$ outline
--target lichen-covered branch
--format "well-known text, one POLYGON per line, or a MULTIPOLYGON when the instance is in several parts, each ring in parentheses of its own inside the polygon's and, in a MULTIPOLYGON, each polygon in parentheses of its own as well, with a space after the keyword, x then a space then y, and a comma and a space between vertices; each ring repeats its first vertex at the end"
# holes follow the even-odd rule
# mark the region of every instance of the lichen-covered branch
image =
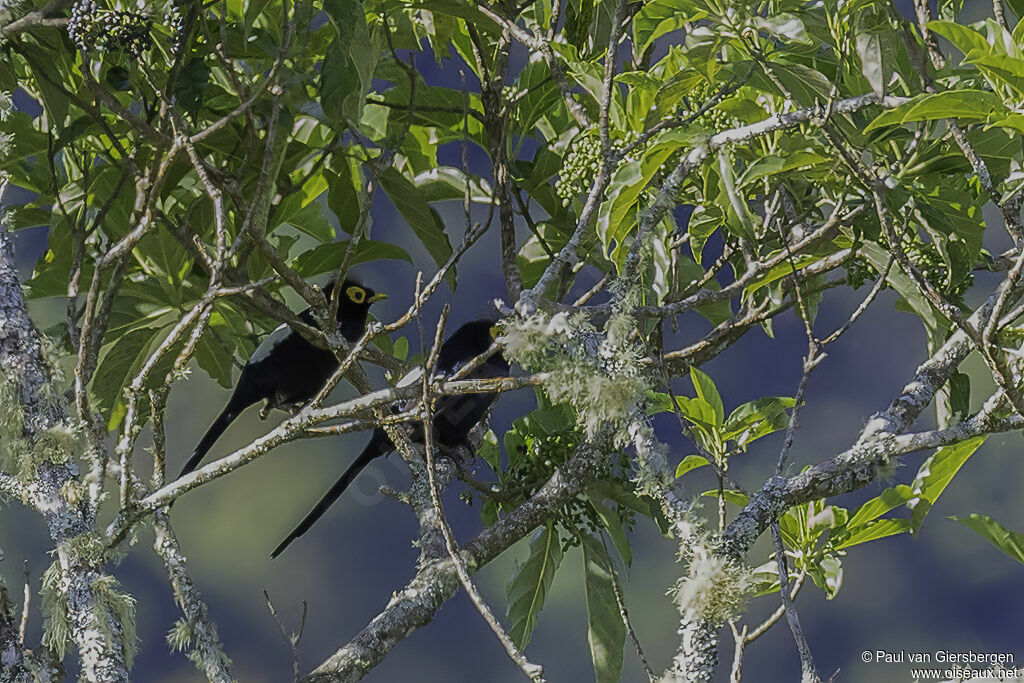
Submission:
MULTIPOLYGON (((396 645, 414 630, 430 622, 439 608, 454 595, 459 585, 456 568, 450 557, 445 556, 421 567, 412 580, 403 588, 395 592, 385 609, 346 645, 342 647, 303 680, 307 683, 324 683, 328 681, 358 681, 384 659, 396 645)), ((548 480, 542 488, 522 505, 466 543, 459 552, 469 572, 475 572, 548 519, 557 509, 583 489, 593 476, 593 461, 601 455, 585 445, 548 480)))
POLYGON ((74 492, 83 490, 72 449, 77 441, 78 425, 69 417, 64 399, 55 387, 52 367, 45 357, 42 340, 28 314, 13 260, 13 249, 7 229, 0 226, 0 371, 15 392, 23 421, 14 434, 14 425, 5 425, 4 441, 22 440, 32 462, 25 473, 23 502, 44 516, 56 551, 56 561, 51 573, 54 602, 51 608, 49 638, 59 651, 68 637, 78 649, 82 679, 93 681, 127 681, 134 627, 123 619, 134 617, 130 597, 118 593, 115 579, 104 572, 102 553, 88 552, 89 540, 96 531, 94 518, 74 492))

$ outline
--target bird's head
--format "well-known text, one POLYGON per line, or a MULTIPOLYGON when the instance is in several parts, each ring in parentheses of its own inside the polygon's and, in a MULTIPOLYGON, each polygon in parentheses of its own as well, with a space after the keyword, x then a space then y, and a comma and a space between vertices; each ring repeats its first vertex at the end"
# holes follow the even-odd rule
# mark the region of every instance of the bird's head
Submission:
MULTIPOLYGON (((500 333, 496 326, 496 321, 488 318, 481 318, 463 324, 450 336, 442 346, 438 366, 447 372, 467 361, 487 351, 500 333)), ((502 366, 507 373, 507 363, 499 349, 491 358, 491 364, 502 366)))
POLYGON ((481 318, 463 324, 456 333, 464 338, 468 344, 481 349, 478 353, 489 348, 495 339, 500 335, 500 331, 497 325, 497 321, 490 318, 481 318))
MULTIPOLYGON (((377 292, 351 279, 346 279, 342 282, 338 310, 338 320, 354 317, 364 319, 371 305, 376 302, 387 298, 386 294, 377 292)), ((331 282, 323 288, 328 299, 332 298, 335 283, 331 282)))

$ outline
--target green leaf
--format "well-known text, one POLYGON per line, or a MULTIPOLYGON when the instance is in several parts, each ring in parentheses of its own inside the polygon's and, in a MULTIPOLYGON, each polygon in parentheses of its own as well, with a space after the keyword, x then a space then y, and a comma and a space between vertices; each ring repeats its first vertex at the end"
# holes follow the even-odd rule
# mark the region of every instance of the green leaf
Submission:
POLYGON ((670 527, 669 522, 660 503, 650 496, 645 495, 641 496, 626 488, 627 484, 620 481, 605 480, 596 482, 590 486, 590 489, 599 493, 603 496, 639 514, 654 520, 663 534, 668 534, 670 527))
POLYGON ((160 328, 149 326, 135 329, 119 337, 117 341, 104 347, 103 354, 92 380, 91 389, 96 401, 96 405, 108 418, 108 429, 115 429, 121 418, 114 409, 116 404, 123 400, 122 391, 133 377, 132 372, 139 367, 142 356, 158 333, 160 328))
MULTIPOLYGON (((159 229, 148 232, 137 246, 139 255, 146 259, 149 263, 164 274, 168 283, 179 286, 191 266, 191 261, 181 244, 167 230, 159 229)), ((166 303, 176 303, 177 298, 173 301, 166 303)))
MULTIPOLYGON (((500 470, 500 451, 496 436, 492 430, 488 430, 484 436, 477 450, 477 455, 483 459, 495 473, 500 470)), ((406 354, 408 350, 408 341, 404 336, 398 341, 404 341, 406 354)), ((398 350, 398 344, 396 341, 395 347, 396 355, 398 350)))
POLYGON ((227 389, 232 389, 232 353, 208 333, 203 335, 200 339, 196 349, 196 358, 200 368, 205 371, 223 387, 227 389))
POLYGON ((694 454, 687 456, 680 462, 675 471, 675 476, 677 479, 690 471, 709 464, 708 460, 702 456, 694 454))
POLYGON ((884 90, 886 82, 886 71, 883 61, 882 36, 875 32, 859 32, 856 36, 856 49, 861 62, 861 69, 862 73, 875 94, 881 98, 884 94, 884 90))
POLYGON ((636 62, 645 53, 655 39, 672 31, 680 29, 687 23, 694 22, 707 16, 707 12, 697 7, 696 3, 686 0, 652 0, 644 5, 634 18, 632 27, 633 33, 633 52, 636 62))
POLYGON ((379 53, 378 45, 371 37, 367 26, 363 5, 360 0, 328 0, 323 6, 337 30, 337 36, 327 49, 321 69, 321 106, 326 116, 335 124, 358 123, 361 118, 366 97, 370 90, 379 53))
POLYGON ((944 37, 965 55, 975 50, 982 54, 990 54, 992 49, 985 37, 975 30, 954 22, 937 20, 928 22, 928 29, 944 37))
POLYGON ((632 558, 631 547, 627 537, 618 513, 614 508, 610 508, 603 503, 602 497, 591 492, 587 496, 602 522, 602 526, 608 533, 620 556, 627 567, 631 566, 632 558))
POLYGON ((898 125, 911 122, 943 119, 950 118, 972 120, 985 120, 994 115, 1005 115, 1009 113, 999 96, 987 91, 966 89, 919 95, 904 103, 877 116, 865 129, 865 133, 887 126, 898 125))
POLYGON ((807 35, 803 20, 793 13, 784 12, 766 17, 754 17, 754 23, 756 27, 776 37, 803 43, 812 43, 811 39, 807 35))
POLYGON ((904 504, 913 497, 913 491, 908 485, 900 485, 887 489, 878 496, 867 501, 861 506, 849 521, 847 527, 852 530, 864 525, 891 510, 904 504))
POLYGON ((627 220, 627 215, 634 206, 647 182, 643 175, 641 160, 633 158, 620 164, 613 174, 606 193, 607 200, 600 207, 596 228, 597 234, 604 248, 605 255, 610 254, 614 242, 621 242, 622 238, 632 230, 635 220, 627 220))
POLYGON ((912 485, 914 496, 906 505, 912 510, 912 530, 915 534, 920 529, 925 517, 949 483, 964 464, 987 439, 986 435, 972 438, 956 444, 940 448, 922 464, 912 485))
MULTIPOLYGON (((420 241, 439 267, 445 264, 453 252, 445 230, 445 226, 439 214, 433 209, 415 186, 403 175, 392 166, 379 176, 380 185, 410 226, 420 241)), ((454 267, 449 273, 449 283, 455 290, 454 267)))
POLYGON ((903 519, 879 519, 859 527, 849 536, 844 538, 835 546, 836 550, 878 539, 907 532, 911 527, 911 521, 903 519))
MULTIPOLYGON (((892 267, 886 281, 897 293, 901 295, 911 310, 922 322, 930 339, 940 339, 950 324, 931 305, 911 278, 898 267, 892 267)), ((862 249, 874 268, 879 272, 883 272, 890 259, 890 253, 887 247, 875 242, 865 242, 862 249)))
POLYGON ((318 203, 313 202, 302 206, 302 196, 298 193, 290 196, 282 202, 275 213, 274 222, 278 224, 289 225, 321 242, 329 242, 335 238, 335 231, 318 203))
POLYGON ((608 257, 614 244, 622 248, 626 238, 633 230, 636 224, 637 203, 645 189, 672 153, 688 144, 694 135, 685 131, 669 130, 654 138, 649 148, 642 157, 629 159, 620 164, 613 174, 597 217, 596 232, 608 257))
POLYGON ((410 7, 420 8, 465 20, 481 31, 494 35, 499 35, 501 31, 500 27, 489 17, 480 12, 473 3, 460 0, 415 0, 409 3, 410 7))
POLYGON ((611 564, 603 544, 596 538, 588 534, 582 536, 588 618, 588 640, 595 676, 596 683, 616 683, 620 680, 625 639, 625 629, 615 596, 615 590, 611 564))
MULTIPOLYGON (((832 82, 820 72, 814 69, 798 63, 786 64, 775 61, 772 65, 772 71, 777 78, 801 105, 806 106, 812 105, 817 101, 823 101, 828 99, 832 88, 832 82)), ((777 90, 772 83, 771 91, 777 90)))
MULTIPOLYGON (((48 140, 47 135, 34 129, 32 118, 23 112, 15 111, 10 113, 3 125, 3 131, 11 135, 10 148, 5 155, 0 156, 0 169, 9 170, 14 174, 20 166, 17 162, 27 158, 43 154, 47 151, 48 140)), ((48 188, 29 188, 43 192, 48 188)))
POLYGON ((727 150, 721 150, 718 155, 718 166, 721 185, 723 191, 719 196, 719 204, 729 218, 727 226, 731 227, 733 232, 748 240, 752 239, 755 231, 753 215, 744 196, 738 190, 731 155, 727 150))
POLYGON ((753 182, 762 178, 800 168, 819 164, 827 162, 827 158, 810 148, 801 150, 795 150, 782 154, 762 156, 748 166, 736 182, 737 188, 745 188, 753 182))
POLYGON ((785 411, 795 406, 795 399, 788 397, 766 397, 740 405, 734 410, 725 421, 722 437, 725 440, 735 439, 740 446, 745 446, 755 440, 774 432, 787 427, 789 418, 785 411))
POLYGON ((360 177, 357 170, 353 169, 349 163, 344 162, 337 164, 336 173, 325 171, 325 176, 328 182, 327 197, 328 208, 334 213, 338 220, 340 228, 346 233, 351 234, 357 223, 361 210, 357 181, 360 177))
MULTIPOLYGON (((343 262, 349 246, 348 240, 319 245, 300 254, 292 263, 292 267, 304 278, 338 269, 343 262)), ((412 264, 412 259, 402 247, 391 243, 364 239, 359 242, 349 265, 353 265, 380 260, 403 260, 412 264)))
MULTIPOLYGON (((409 347, 409 342, 407 337, 401 337, 393 344, 393 355, 400 360, 404 360, 408 357, 409 347)), ((496 440, 495 445, 496 447, 496 440)))
POLYGON ((818 562, 809 566, 808 571, 816 585, 823 590, 828 599, 833 599, 842 586, 843 578, 842 560, 833 554, 824 557, 818 562))
POLYGON ((1018 562, 1024 564, 1024 535, 1018 534, 1004 527, 991 517, 974 513, 967 518, 949 517, 953 520, 970 527, 1002 551, 1018 562))
MULTIPOLYGON (((59 128, 66 118, 69 110, 70 100, 64 93, 63 88, 67 86, 62 77, 70 72, 67 57, 68 51, 53 48, 60 44, 48 46, 41 36, 36 36, 40 43, 21 41, 19 51, 36 74, 35 83, 41 97, 41 103, 48 114, 49 120, 59 128)), ((76 89, 72 85, 71 90, 76 89)))
MULTIPOLYGON (((722 497, 728 502, 741 507, 745 507, 749 502, 749 497, 740 491, 728 489, 722 490, 722 497)), ((702 497, 718 497, 719 493, 717 489, 702 492, 702 497)))
POLYGON ((973 54, 964 61, 978 67, 985 76, 999 84, 1005 85, 1013 90, 1018 97, 1024 92, 1024 59, 1017 58, 1004 55, 977 55, 973 54))
POLYGON ((716 426, 723 424, 725 417, 723 402, 714 383, 709 376, 702 371, 695 367, 691 366, 690 371, 691 379, 698 397, 713 408, 714 412, 716 426))
POLYGON ((492 200, 493 192, 487 180, 465 173, 462 169, 446 166, 442 166, 425 171, 417 175, 413 183, 419 190, 422 197, 429 202, 451 200, 457 200, 461 202, 464 198, 467 184, 469 185, 470 201, 481 204, 489 204, 492 200))
POLYGON ((553 523, 549 523, 536 532, 530 542, 530 553, 525 563, 519 566, 512 575, 506 589, 508 604, 507 617, 510 623, 509 634, 515 644, 522 650, 529 642, 539 613, 543 606, 555 574, 562 559, 562 547, 557 530, 553 523))
POLYGON ((174 95, 175 105, 180 107, 192 117, 196 117, 204 103, 204 96, 210 83, 210 70, 200 56, 186 62, 181 69, 179 76, 174 84, 175 88, 174 95))

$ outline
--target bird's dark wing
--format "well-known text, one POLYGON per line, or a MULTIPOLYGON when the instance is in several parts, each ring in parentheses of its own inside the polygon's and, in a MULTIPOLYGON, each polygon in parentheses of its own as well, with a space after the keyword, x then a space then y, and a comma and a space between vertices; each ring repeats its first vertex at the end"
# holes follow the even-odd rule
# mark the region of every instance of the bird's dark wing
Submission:
POLYGON ((295 540, 305 534, 343 493, 362 470, 373 460, 387 453, 393 448, 390 440, 382 429, 375 429, 370 442, 363 451, 349 466, 331 488, 311 510, 295 529, 283 540, 271 554, 271 558, 276 558, 295 540))

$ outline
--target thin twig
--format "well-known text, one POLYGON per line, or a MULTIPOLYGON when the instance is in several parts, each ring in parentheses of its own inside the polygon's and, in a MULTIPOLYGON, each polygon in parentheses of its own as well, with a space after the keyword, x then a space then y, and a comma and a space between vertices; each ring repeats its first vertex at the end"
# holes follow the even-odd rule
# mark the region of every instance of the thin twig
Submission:
POLYGON ((444 539, 446 548, 455 568, 460 582, 476 608, 485 621, 498 638, 506 652, 527 677, 539 683, 544 681, 542 667, 531 663, 515 645, 495 617, 487 604, 473 583, 461 557, 444 512, 434 470, 433 418, 430 402, 430 379, 435 371, 449 309, 445 305, 438 324, 433 346, 423 368, 422 395, 424 442, 427 464, 427 473, 431 497, 444 539))

